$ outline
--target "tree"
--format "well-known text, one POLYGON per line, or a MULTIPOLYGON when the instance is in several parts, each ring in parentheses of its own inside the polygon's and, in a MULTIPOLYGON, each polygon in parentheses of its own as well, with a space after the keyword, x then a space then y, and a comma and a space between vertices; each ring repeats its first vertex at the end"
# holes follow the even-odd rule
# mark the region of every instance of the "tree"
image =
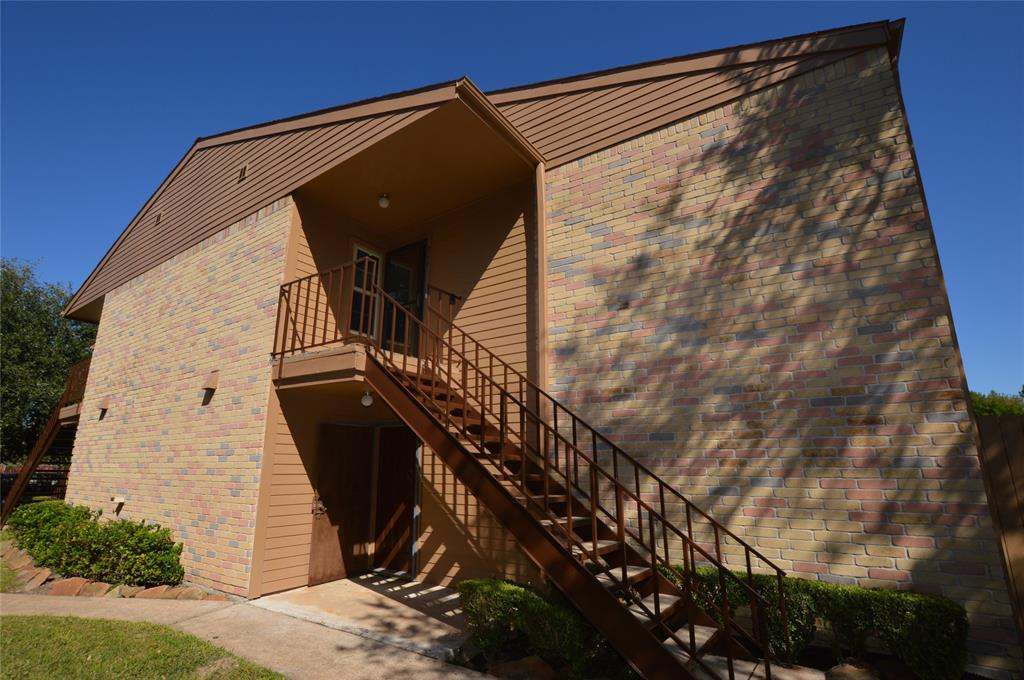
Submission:
POLYGON ((0 262, 0 461, 8 463, 21 461, 29 453, 63 390, 71 365, 89 355, 96 333, 95 326, 63 318, 60 313, 70 298, 72 289, 67 285, 41 282, 36 279, 35 264, 4 257, 0 262))
POLYGON ((1024 415, 1024 386, 1017 396, 990 391, 987 395, 977 392, 971 392, 971 403, 975 416, 990 415, 1024 415))

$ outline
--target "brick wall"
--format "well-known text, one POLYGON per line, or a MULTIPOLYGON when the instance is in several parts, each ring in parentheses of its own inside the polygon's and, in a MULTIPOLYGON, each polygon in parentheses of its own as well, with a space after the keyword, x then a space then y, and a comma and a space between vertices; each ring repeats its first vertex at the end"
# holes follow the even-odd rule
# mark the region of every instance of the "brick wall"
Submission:
POLYGON ((794 575, 838 582, 942 592, 967 606, 972 623, 972 665, 994 676, 1022 667, 965 404, 960 369, 930 227, 920 194, 895 81, 884 49, 835 64, 549 172, 547 176, 550 382, 556 394, 794 575))
POLYGON ((282 273, 291 202, 286 199, 273 204, 107 294, 92 361, 72 463, 67 499, 113 515, 112 495, 126 498, 120 517, 151 520, 172 528, 175 539, 185 544, 182 560, 189 581, 242 595, 248 588, 256 505, 270 377, 269 354, 273 339, 277 297, 282 273), (202 386, 210 370, 219 370, 219 384, 211 401, 204 407, 202 386), (100 421, 100 402, 109 398, 109 410, 100 421))

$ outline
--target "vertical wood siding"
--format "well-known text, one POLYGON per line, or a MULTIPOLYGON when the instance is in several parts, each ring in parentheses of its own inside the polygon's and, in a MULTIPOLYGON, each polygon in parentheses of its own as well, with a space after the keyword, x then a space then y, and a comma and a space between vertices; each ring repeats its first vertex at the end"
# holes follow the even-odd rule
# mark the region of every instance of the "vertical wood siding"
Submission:
POLYGON ((300 454, 295 437, 275 394, 271 400, 268 415, 268 461, 270 481, 266 488, 269 495, 262 557, 260 594, 264 594, 307 585, 311 532, 311 509, 313 493, 306 467, 300 454))

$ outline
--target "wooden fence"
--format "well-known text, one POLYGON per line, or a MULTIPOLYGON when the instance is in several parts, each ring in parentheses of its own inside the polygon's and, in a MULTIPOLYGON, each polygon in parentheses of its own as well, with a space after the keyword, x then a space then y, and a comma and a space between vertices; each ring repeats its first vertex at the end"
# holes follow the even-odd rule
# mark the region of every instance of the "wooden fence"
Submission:
MULTIPOLYGON (((20 502, 27 502, 37 498, 63 499, 66 492, 69 468, 68 464, 40 464, 34 470, 22 495, 20 502)), ((0 502, 4 501, 12 487, 17 476, 21 470, 20 466, 13 467, 0 465, 0 502)))
POLYGON ((1019 633, 1024 641, 1024 416, 1005 416, 980 416, 976 418, 981 442, 980 457, 996 528, 1001 540, 1008 580, 1009 589, 1019 633))

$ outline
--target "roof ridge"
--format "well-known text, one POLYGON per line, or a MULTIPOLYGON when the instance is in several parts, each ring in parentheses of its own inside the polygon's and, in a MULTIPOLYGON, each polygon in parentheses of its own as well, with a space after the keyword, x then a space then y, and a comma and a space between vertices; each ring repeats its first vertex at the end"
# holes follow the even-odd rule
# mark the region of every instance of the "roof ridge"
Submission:
MULTIPOLYGON (((421 94, 453 86, 469 78, 466 75, 461 77, 406 90, 393 92, 309 111, 223 131, 211 135, 198 137, 195 143, 206 147, 215 145, 210 143, 227 136, 255 130, 260 128, 283 124, 311 117, 324 115, 362 106, 383 102, 389 100, 421 94)), ((402 110, 400 107, 389 111, 402 110)))
MULTIPOLYGON (((802 40, 876 28, 887 28, 891 25, 902 20, 890 20, 886 19, 798 34, 698 52, 684 54, 541 81, 483 92, 488 98, 552 85, 576 83, 604 76, 608 76, 661 65, 790 41, 802 40)), ((195 142, 197 148, 205 148, 234 140, 224 138, 275 126, 281 126, 304 119, 342 112, 348 109, 376 104, 390 100, 413 96, 456 85, 463 81, 471 81, 467 75, 458 78, 442 81, 416 88, 394 92, 318 109, 232 129, 206 136, 198 137, 195 142)), ((781 55, 775 59, 795 58, 798 54, 781 55)), ((385 110, 389 113, 402 109, 399 107, 385 110)), ((649 77, 639 76, 635 80, 645 80, 649 77)), ((308 127, 313 127, 321 123, 311 123, 308 127)), ((367 117, 378 113, 365 113, 367 117)))
MULTIPOLYGON (((611 76, 674 63, 781 43, 840 35, 846 33, 876 29, 885 29, 887 33, 890 28, 901 25, 902 19, 873 21, 799 34, 790 35, 748 43, 661 58, 615 67, 487 91, 487 96, 503 95, 555 85, 568 85, 606 76, 611 76)), ((761 61, 767 61, 798 58, 800 53, 778 55, 761 61)), ((518 99, 508 98, 504 102, 519 101, 536 97, 523 97, 518 99)), ((635 81, 652 79, 652 76, 636 76, 635 81)), ((700 70, 713 70, 725 67, 720 65, 700 70)), ((742 66, 745 62, 737 62, 734 66, 742 66)))

